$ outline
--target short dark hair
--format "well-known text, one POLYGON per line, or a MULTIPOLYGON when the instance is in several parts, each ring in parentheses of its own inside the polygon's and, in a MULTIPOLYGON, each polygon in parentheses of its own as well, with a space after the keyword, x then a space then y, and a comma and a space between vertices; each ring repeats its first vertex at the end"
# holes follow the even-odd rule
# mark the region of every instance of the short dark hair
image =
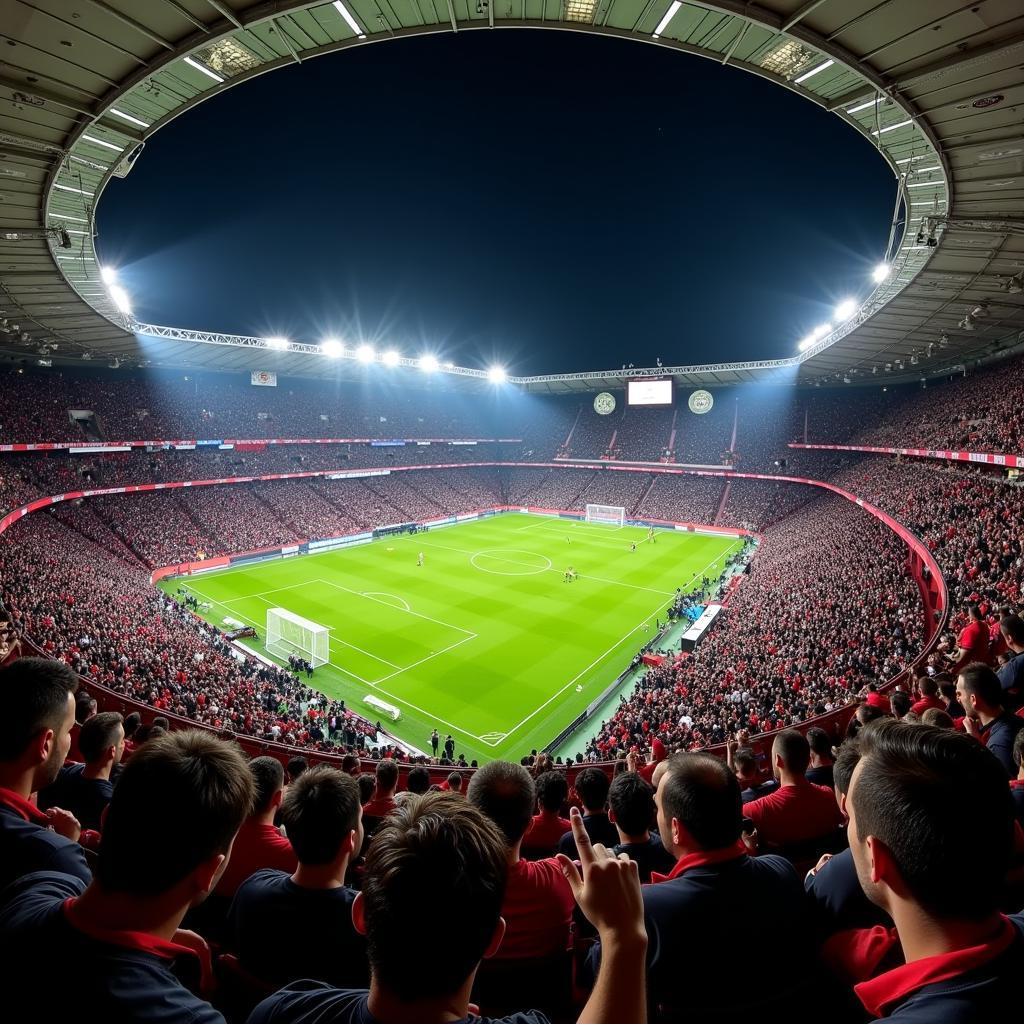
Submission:
POLYGON ((377 787, 383 791, 388 791, 392 790, 396 787, 399 776, 399 765, 392 759, 386 758, 380 760, 377 765, 375 775, 377 787))
POLYGON ((611 784, 609 794, 609 803, 619 827, 626 836, 637 836, 651 828, 656 816, 653 787, 636 772, 626 772, 616 777, 611 784))
POLYGON ((362 887, 369 960, 378 983, 404 1001, 450 994, 459 989, 478 963, 493 937, 503 903, 507 874, 506 841, 496 826, 469 801, 448 793, 427 793, 417 800, 406 803, 384 821, 368 851, 362 887), (446 931, 459 941, 421 944, 414 957, 395 936, 415 935, 443 907, 446 931))
POLYGON ((249 763, 249 768, 255 784, 255 793, 252 814, 260 814, 267 810, 273 797, 284 785, 284 770, 281 764, 276 758, 269 756, 263 756, 252 759, 249 763))
POLYGON ((1015 614, 1009 614, 1000 619, 1000 630, 1006 639, 1018 645, 1024 645, 1024 619, 1015 614))
POLYGON ((430 774, 428 769, 421 765, 410 769, 407 779, 407 788, 409 792, 420 795, 428 791, 430 784, 430 774))
POLYGON ((913 703, 910 695, 902 691, 894 691, 890 698, 890 703, 893 714, 896 718, 901 718, 909 712, 913 703))
POLYGON ((75 694, 75 720, 77 724, 82 725, 93 714, 95 714, 98 704, 96 700, 88 690, 80 687, 75 694))
POLYGON ((485 765, 474 773, 466 793, 467 799, 498 826, 510 847, 521 840, 531 822, 535 801, 535 792, 533 778, 523 766, 501 761, 494 761, 485 765))
POLYGON ((857 737, 849 738, 844 741, 838 749, 833 767, 833 780, 836 791, 844 796, 848 793, 850 781, 860 757, 859 732, 857 737))
POLYGON ((806 737, 811 751, 821 757, 832 757, 832 739, 826 731, 820 727, 815 726, 807 730, 806 737))
POLYGON ((542 773, 535 781, 535 787, 540 809, 556 814, 560 812, 568 797, 568 783, 564 775, 559 771, 549 770, 542 773))
POLYGON ((951 729, 955 727, 954 719, 944 710, 932 707, 925 710, 921 715, 920 719, 923 724, 945 729, 951 729))
POLYGON ((602 769, 595 767, 587 767, 577 775, 575 782, 575 789, 583 805, 586 810, 602 810, 606 806, 610 784, 608 777, 602 769))
POLYGON ((913 899, 927 912, 939 918, 981 919, 997 909, 1012 851, 1015 814, 1003 767, 996 758, 972 737, 919 724, 906 724, 889 720, 874 724, 860 733, 861 758, 850 799, 860 842, 873 835, 888 848, 913 899), (949 883, 966 865, 984 865, 984 870, 973 874, 970 887, 949 883), (964 828, 963 814, 970 810, 971 827, 964 828))
POLYGON ((132 755, 118 782, 106 813, 95 877, 108 890, 154 895, 168 890, 215 854, 228 852, 232 840, 252 807, 255 790, 253 776, 237 742, 222 740, 203 730, 183 730, 152 737, 132 755))
POLYGON ((296 781, 309 767, 307 759, 302 756, 293 756, 287 763, 286 770, 288 779, 292 782, 296 781))
POLYGON ((364 804, 368 803, 372 798, 375 790, 375 780, 374 776, 368 773, 362 773, 355 777, 359 789, 361 802, 364 804))
POLYGON ((1003 694, 1000 681, 994 670, 984 662, 972 662, 960 670, 959 677, 966 691, 977 696, 986 704, 992 706, 1001 705, 1003 701, 1003 694))
POLYGON ((753 776, 757 774, 759 769, 757 757, 753 749, 749 747, 740 747, 735 750, 733 754, 733 766, 734 770, 745 776, 753 776))
POLYGON ((61 726, 67 709, 67 693, 75 693, 79 681, 69 666, 59 661, 41 658, 18 658, 0 670, 0 703, 4 709, 2 726, 0 726, 0 761, 15 761, 24 753, 34 737, 44 730, 51 729, 56 732, 61 726))
POLYGON ((123 716, 118 712, 103 712, 89 718, 82 726, 79 736, 79 748, 86 763, 92 762, 101 757, 106 749, 118 743, 118 730, 123 727, 123 716))
POLYGON ((1012 751, 1013 762, 1019 767, 1024 763, 1024 729, 1020 729, 1015 736, 1012 751))
POLYGON ((796 729, 785 729, 777 734, 773 742, 773 756, 781 756, 784 764, 789 771, 799 774, 806 773, 810 760, 810 747, 807 738, 796 729))
POLYGON ((450 790, 458 792, 462 792, 463 782, 462 776, 458 771, 454 771, 448 774, 447 782, 450 790))
POLYGON ((935 697, 938 692, 938 684, 934 678, 926 675, 922 677, 919 683, 919 689, 922 697, 935 697))
POLYGON ((974 602, 968 602, 966 605, 966 609, 968 613, 972 618, 981 619, 982 615, 978 604, 974 602))
POLYGON ((142 724, 141 714, 134 710, 124 717, 123 725, 126 738, 133 737, 142 724))
POLYGON ((724 761, 712 755, 703 753, 674 754, 669 760, 669 766, 661 784, 661 799, 665 820, 679 819, 702 849, 708 850, 729 846, 740 838, 742 823, 742 798, 739 782, 724 761))
POLYGON ((351 776, 329 765, 319 765, 305 771, 287 790, 281 806, 281 818, 297 858, 301 864, 316 865, 327 864, 334 860, 342 844, 352 831, 358 828, 361 816, 361 807, 358 784, 351 776))
POLYGON ((359 766, 359 759, 351 753, 346 753, 342 759, 341 770, 348 774, 354 775, 358 774, 359 766))

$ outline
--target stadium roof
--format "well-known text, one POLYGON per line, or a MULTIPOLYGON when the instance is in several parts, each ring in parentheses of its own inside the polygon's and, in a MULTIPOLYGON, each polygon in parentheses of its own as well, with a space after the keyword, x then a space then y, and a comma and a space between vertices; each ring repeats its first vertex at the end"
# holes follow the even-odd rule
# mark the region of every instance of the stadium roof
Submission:
MULTIPOLYGON (((111 175, 125 176, 150 135, 199 102, 260 73, 344 48, 414 34, 519 26, 584 31, 661 45, 742 68, 790 89, 847 121, 891 164, 899 192, 887 277, 847 322, 772 361, 509 378, 530 390, 568 392, 620 385, 637 374, 674 375, 681 384, 711 386, 743 382, 858 383, 888 372, 890 379, 917 379, 1024 344, 1024 307, 1020 287, 1024 258, 1024 79, 1024 24, 1018 0, 899 2, 892 0, 829 0, 697 3, 662 0, 419 0, 399 5, 366 0, 248 2, 237 0, 0 0, 6 59, 0 77, 0 345, 7 357, 238 370, 271 369, 300 375, 319 373, 326 355, 315 345, 268 346, 267 340, 137 325, 117 304, 102 280, 93 245, 95 207, 111 175)), ((483 379, 486 371, 445 367, 452 378, 483 379)), ((358 361, 342 357, 344 372, 361 373, 358 361)))

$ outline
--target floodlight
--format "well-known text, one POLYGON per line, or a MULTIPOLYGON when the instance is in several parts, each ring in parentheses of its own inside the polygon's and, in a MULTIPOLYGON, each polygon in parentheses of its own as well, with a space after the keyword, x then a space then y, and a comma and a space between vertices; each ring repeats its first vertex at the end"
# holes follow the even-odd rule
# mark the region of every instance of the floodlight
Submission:
POLYGON ((101 279, 108 285, 116 283, 118 277, 116 269, 108 266, 105 266, 100 268, 101 279))
POLYGON ((131 314, 131 305, 127 294, 121 286, 116 284, 112 284, 108 286, 108 293, 119 311, 125 314, 131 314))
POLYGON ((832 331, 832 323, 824 323, 814 328, 805 338, 801 340, 798 346, 799 351, 805 351, 823 337, 832 331))
POLYGON ((375 353, 373 347, 368 344, 362 343, 356 349, 356 357, 360 362, 367 363, 373 360, 375 353))
POLYGON ((883 98, 882 96, 878 96, 873 99, 863 102, 847 110, 847 114, 854 114, 878 104, 883 98))
POLYGON ((888 277, 891 269, 888 263, 883 262, 876 265, 872 272, 872 278, 877 283, 883 283, 888 277))
POLYGON ((879 130, 871 132, 872 136, 876 136, 896 130, 907 126, 913 123, 913 119, 909 119, 909 118, 898 123, 884 127, 879 130))
POLYGON ((269 349, 281 351, 289 349, 289 343, 288 339, 280 336, 273 336, 264 339, 266 345, 269 349))
POLYGON ((323 354, 331 358, 338 358, 343 354, 344 350, 343 344, 335 338, 327 338, 321 343, 320 347, 323 354))
POLYGON ((445 370, 454 370, 455 366, 454 362, 450 361, 445 361, 444 366, 445 370))
POLYGON ((829 59, 799 76, 795 80, 795 84, 800 84, 822 71, 834 65, 834 60, 829 59))
POLYGON ((682 5, 681 0, 673 0, 665 14, 657 26, 652 34, 653 38, 657 39, 665 30, 682 5))
POLYGON ((396 366, 400 360, 400 355, 397 350, 392 349, 388 349, 381 355, 381 361, 386 365, 390 367, 396 366))
POLYGON ((425 372, 430 373, 436 372, 439 368, 439 362, 436 356, 430 353, 425 353, 419 358, 418 363, 419 367, 425 372))
POLYGON ((333 5, 338 11, 349 27, 357 36, 360 39, 366 39, 365 33, 361 27, 341 0, 335 0, 333 5))
POLYGON ((837 321, 843 322, 849 319, 856 313, 858 307, 856 299, 848 298, 841 301, 835 308, 834 314, 837 321))
POLYGON ((217 83, 221 84, 226 80, 221 76, 203 64, 188 56, 182 59, 189 66, 213 79, 217 83))
POLYGON ((507 372, 504 367, 498 365, 490 367, 487 371, 487 378, 491 383, 498 384, 505 382, 507 379, 507 372))

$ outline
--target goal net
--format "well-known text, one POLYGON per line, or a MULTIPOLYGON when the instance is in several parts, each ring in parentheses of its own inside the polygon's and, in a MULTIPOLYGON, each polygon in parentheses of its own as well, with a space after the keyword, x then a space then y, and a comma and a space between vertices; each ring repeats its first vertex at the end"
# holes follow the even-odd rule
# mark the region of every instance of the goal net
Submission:
POLYGON ((328 628, 281 608, 269 608, 266 617, 266 637, 265 646, 268 652, 284 660, 291 655, 296 655, 308 661, 315 668, 329 662, 329 642, 330 636, 328 628))
POLYGON ((586 504, 586 522, 613 524, 620 526, 624 526, 625 509, 624 507, 595 504, 586 504))

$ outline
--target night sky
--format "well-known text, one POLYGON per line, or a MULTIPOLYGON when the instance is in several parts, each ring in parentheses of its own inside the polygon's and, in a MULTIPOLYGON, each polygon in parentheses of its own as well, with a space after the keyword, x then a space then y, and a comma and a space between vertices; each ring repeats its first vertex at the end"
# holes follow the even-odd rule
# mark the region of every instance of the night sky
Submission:
POLYGON ((830 313, 838 298, 868 294, 871 268, 883 255, 895 193, 893 174, 864 140, 838 119, 754 75, 654 46, 572 33, 505 30, 407 39, 354 49, 261 76, 187 113, 152 138, 127 179, 110 183, 98 208, 100 258, 119 268, 140 321, 316 342, 327 335, 391 345, 412 356, 427 349, 467 366, 502 361, 516 374, 602 368, 782 356, 830 313))

